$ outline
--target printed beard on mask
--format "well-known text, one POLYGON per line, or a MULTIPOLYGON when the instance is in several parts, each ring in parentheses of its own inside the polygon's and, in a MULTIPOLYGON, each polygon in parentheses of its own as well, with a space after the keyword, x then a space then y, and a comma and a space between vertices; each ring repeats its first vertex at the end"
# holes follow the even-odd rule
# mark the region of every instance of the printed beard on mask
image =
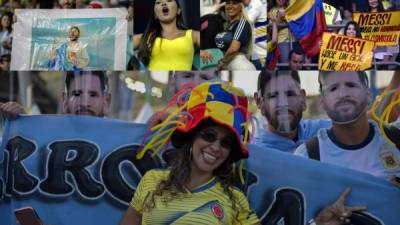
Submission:
POLYGON ((302 112, 300 111, 296 113, 294 112, 289 112, 289 110, 288 109, 285 113, 285 110, 279 110, 281 111, 275 113, 273 117, 267 110, 264 113, 268 121, 273 128, 279 133, 286 134, 292 132, 296 130, 297 126, 300 121, 302 117, 302 112))
POLYGON ((289 120, 284 120, 286 121, 279 121, 278 125, 277 130, 279 133, 288 133, 292 131, 291 129, 290 122, 289 120))
POLYGON ((354 110, 353 112, 346 116, 342 115, 334 110, 326 110, 326 111, 328 115, 334 123, 339 124, 347 124, 352 123, 356 121, 362 116, 365 111, 367 111, 368 105, 368 100, 366 97, 364 100, 359 106, 355 105, 354 110))

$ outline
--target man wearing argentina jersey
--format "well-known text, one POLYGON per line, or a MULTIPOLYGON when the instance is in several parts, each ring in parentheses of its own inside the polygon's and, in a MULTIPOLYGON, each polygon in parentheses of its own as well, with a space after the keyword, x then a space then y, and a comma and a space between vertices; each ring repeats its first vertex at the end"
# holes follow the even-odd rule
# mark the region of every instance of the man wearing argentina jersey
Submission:
MULTIPOLYGON (((156 207, 150 211, 148 216, 145 216, 142 224, 157 224, 161 225, 174 224, 236 224, 238 221, 234 221, 235 213, 231 207, 231 201, 224 191, 220 183, 215 178, 196 188, 189 191, 181 197, 176 197, 166 204, 162 204, 160 199, 155 200, 156 207)), ((161 180, 166 180, 170 171, 168 170, 151 170, 144 176, 135 192, 135 198, 131 201, 130 206, 134 208, 139 212, 146 211, 143 208, 144 203, 148 198, 149 193, 153 192, 161 180)), ((237 189, 233 189, 233 194, 238 201, 237 204, 244 210, 250 211, 247 200, 243 193, 237 189)), ((239 214, 239 220, 247 223, 242 223, 243 225, 248 224, 258 224, 258 219, 254 213, 250 214, 239 214)), ((163 193, 167 195, 170 193, 163 193)))
POLYGON ((393 181, 395 185, 400 187, 400 182, 398 182, 400 175, 400 152, 390 138, 386 139, 376 123, 368 120, 367 111, 368 106, 372 100, 371 92, 368 87, 368 79, 365 72, 329 72, 321 71, 319 75, 319 79, 321 98, 321 104, 332 121, 332 128, 320 129, 317 135, 319 148, 313 150, 309 145, 303 144, 296 149, 295 154, 301 156, 316 159, 328 163, 370 174, 377 177, 393 181))
POLYGON ((265 64, 266 58, 266 48, 267 33, 266 29, 267 21, 267 5, 266 0, 243 0, 244 5, 245 4, 250 22, 253 24, 253 33, 254 41, 252 55, 252 62, 255 66, 257 70, 261 70, 265 64))

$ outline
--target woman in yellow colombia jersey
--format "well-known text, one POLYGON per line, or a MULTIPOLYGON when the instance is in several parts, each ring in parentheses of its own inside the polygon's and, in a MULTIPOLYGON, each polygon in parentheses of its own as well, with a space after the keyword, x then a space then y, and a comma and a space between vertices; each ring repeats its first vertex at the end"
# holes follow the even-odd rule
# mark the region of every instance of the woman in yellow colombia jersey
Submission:
MULTIPOLYGON (((147 172, 141 180, 128 209, 120 225, 137 224, 251 224, 259 224, 259 220, 255 214, 249 207, 248 201, 242 192, 234 187, 235 176, 233 170, 233 165, 236 160, 249 157, 246 143, 248 133, 247 128, 248 122, 247 99, 240 90, 222 82, 211 82, 201 84, 191 91, 189 99, 183 107, 177 123, 176 129, 171 133, 171 141, 176 150, 175 156, 170 168, 164 170, 158 169, 147 172), (187 115, 184 119, 181 115, 187 115)), ((171 124, 169 120, 164 124, 171 124)))
POLYGON ((134 35, 134 48, 138 50, 138 58, 147 66, 149 70, 155 71, 160 70, 183 70, 187 71, 192 69, 193 59, 196 47, 200 46, 200 35, 198 31, 187 29, 184 25, 182 15, 182 11, 177 0, 155 0, 154 9, 151 14, 150 19, 143 34, 134 35))

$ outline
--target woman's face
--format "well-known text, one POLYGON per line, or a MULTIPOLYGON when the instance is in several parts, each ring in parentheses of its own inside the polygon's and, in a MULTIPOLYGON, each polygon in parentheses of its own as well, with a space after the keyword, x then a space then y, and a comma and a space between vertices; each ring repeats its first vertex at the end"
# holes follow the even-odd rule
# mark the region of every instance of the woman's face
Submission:
POLYGON ((236 17, 240 15, 242 7, 240 2, 239 2, 228 0, 226 3, 225 7, 225 11, 226 13, 231 19, 236 17))
POLYGON ((352 12, 348 10, 344 10, 344 18, 350 20, 352 20, 352 12))
POLYGON ((61 8, 64 9, 68 9, 72 8, 75 1, 73 0, 58 0, 58 2, 61 8))
POLYGON ((1 26, 6 28, 7 27, 9 26, 11 21, 10 22, 10 17, 8 16, 3 16, 1 20, 1 26))
POLYGON ((379 1, 377 0, 368 0, 369 6, 372 8, 378 8, 379 1))
POLYGON ((346 36, 352 37, 356 37, 356 30, 354 25, 352 24, 350 24, 347 28, 346 32, 346 36))
POLYGON ((276 5, 279 7, 284 7, 286 3, 286 0, 276 0, 276 5))
POLYGON ((155 4, 154 9, 155 18, 159 20, 161 22, 167 23, 172 21, 176 19, 177 15, 181 13, 175 0, 156 0, 155 4))
POLYGON ((196 174, 201 173, 208 173, 211 175, 215 169, 217 169, 228 157, 235 142, 234 136, 231 131, 226 128, 222 126, 214 125, 216 126, 210 126, 198 131, 193 142, 192 151, 192 164, 191 162, 192 173, 195 172, 196 174))
POLYGON ((174 76, 171 82, 172 82, 173 88, 173 94, 175 94, 181 90, 187 85, 196 86, 205 82, 207 82, 218 79, 218 78, 217 74, 213 71, 176 71, 174 76))

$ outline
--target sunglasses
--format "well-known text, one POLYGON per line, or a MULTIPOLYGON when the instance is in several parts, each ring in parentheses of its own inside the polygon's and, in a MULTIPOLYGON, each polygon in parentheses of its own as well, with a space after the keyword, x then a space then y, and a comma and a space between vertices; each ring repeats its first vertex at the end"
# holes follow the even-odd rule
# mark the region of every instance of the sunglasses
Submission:
POLYGON ((211 130, 205 130, 199 132, 199 137, 203 139, 205 141, 209 143, 213 143, 219 140, 221 147, 225 148, 226 149, 230 149, 233 147, 234 143, 233 137, 226 137, 222 139, 219 139, 217 134, 215 131, 211 130))

